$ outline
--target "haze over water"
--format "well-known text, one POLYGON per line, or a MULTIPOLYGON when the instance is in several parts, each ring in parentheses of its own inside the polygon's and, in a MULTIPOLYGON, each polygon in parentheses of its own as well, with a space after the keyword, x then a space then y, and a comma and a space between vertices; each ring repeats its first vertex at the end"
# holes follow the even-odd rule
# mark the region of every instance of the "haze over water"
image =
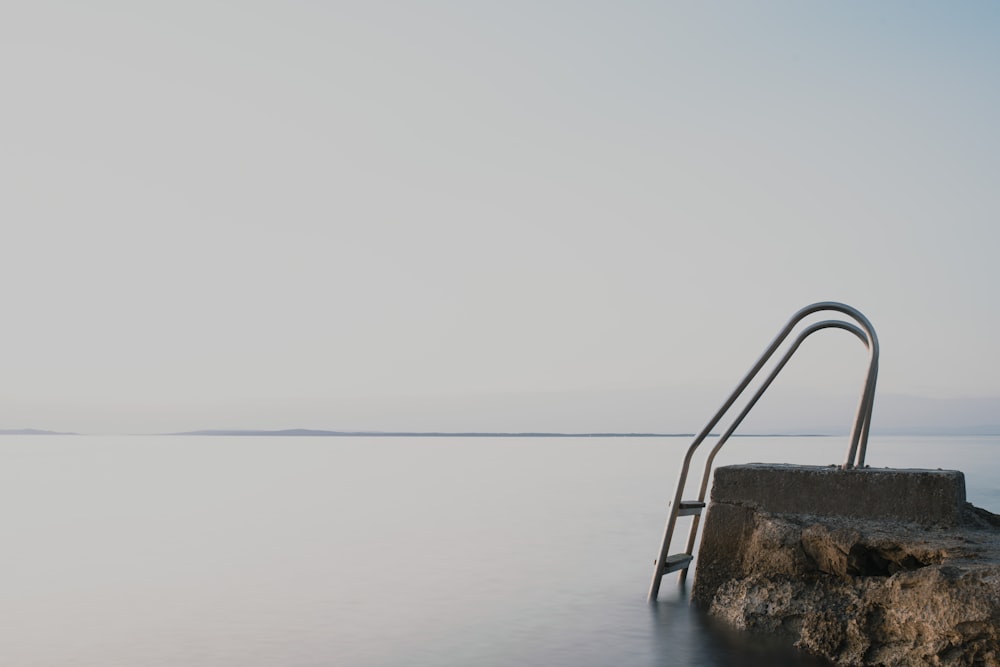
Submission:
MULTIPOLYGON (((756 638, 731 633, 692 611, 668 578, 658 605, 647 605, 645 594, 681 454, 689 442, 685 438, 536 439, 10 436, 0 440, 0 524, 5 527, 0 566, 6 577, 0 609, 0 663, 24 666, 272 667, 448 665, 746 665, 797 664, 795 654, 756 638)), ((998 437, 873 438, 869 464, 965 470, 971 502, 1000 511, 998 437)), ((844 438, 736 438, 724 448, 721 463, 765 460, 823 464, 840 462, 847 446, 844 438)))
MULTIPOLYGON (((90 433, 160 433, 207 428, 490 431, 687 432, 697 428, 792 312, 825 299, 850 303, 872 319, 883 345, 879 390, 927 399, 994 399, 959 411, 946 427, 988 426, 1000 398, 1000 356, 996 355, 1000 164, 999 7, 996 3, 702 3, 576 1, 473 3, 446 0, 253 3, 219 0, 129 4, 109 0, 6 2, 0 23, 0 69, 6 90, 0 118, 0 210, 7 253, 0 265, 5 323, 0 428, 31 427, 90 433)), ((809 342, 782 379, 797 394, 849 396, 845 416, 822 410, 807 428, 845 429, 865 363, 858 343, 842 332, 809 342)), ((907 404, 893 423, 876 419, 873 427, 909 427, 927 411, 907 404)), ((769 423, 789 426, 789 410, 769 423)))

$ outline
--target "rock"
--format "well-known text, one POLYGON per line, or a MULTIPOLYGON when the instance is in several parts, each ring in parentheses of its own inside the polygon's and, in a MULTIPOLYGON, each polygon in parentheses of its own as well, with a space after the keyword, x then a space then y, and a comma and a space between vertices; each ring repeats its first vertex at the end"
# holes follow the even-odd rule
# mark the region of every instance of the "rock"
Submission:
MULTIPOLYGON (((770 511, 764 502, 734 502, 733 479, 723 472, 725 502, 718 501, 713 488, 692 594, 695 602, 739 629, 786 636, 804 651, 822 655, 841 665, 869 665, 1000 666, 1000 517, 962 502, 956 510, 957 521, 920 523, 893 519, 882 507, 876 519, 770 511)), ((759 469, 747 472, 758 484, 759 469)))

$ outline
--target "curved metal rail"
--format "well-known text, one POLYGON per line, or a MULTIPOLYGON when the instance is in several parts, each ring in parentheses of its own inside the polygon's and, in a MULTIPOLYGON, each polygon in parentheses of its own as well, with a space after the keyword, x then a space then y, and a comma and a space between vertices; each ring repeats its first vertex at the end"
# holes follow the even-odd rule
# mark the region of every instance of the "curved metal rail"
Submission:
POLYGON ((693 557, 694 544, 705 500, 713 462, 718 452, 741 423, 807 337, 822 329, 837 328, 851 332, 864 343, 869 353, 868 370, 852 428, 847 457, 842 466, 843 470, 864 466, 877 377, 879 349, 877 336, 869 320, 859 311, 848 305, 836 302, 818 302, 805 307, 795 313, 772 341, 758 360, 688 448, 682 464, 677 487, 672 502, 649 592, 649 600, 656 600, 663 575, 680 570, 680 578, 683 582, 693 557), (707 458, 698 497, 696 501, 682 501, 692 458, 698 448, 795 328, 800 321, 810 315, 822 311, 836 311, 848 316, 861 326, 840 320, 826 320, 810 325, 802 331, 730 426, 721 437, 707 458), (668 554, 678 516, 694 516, 685 552, 673 555, 668 554))

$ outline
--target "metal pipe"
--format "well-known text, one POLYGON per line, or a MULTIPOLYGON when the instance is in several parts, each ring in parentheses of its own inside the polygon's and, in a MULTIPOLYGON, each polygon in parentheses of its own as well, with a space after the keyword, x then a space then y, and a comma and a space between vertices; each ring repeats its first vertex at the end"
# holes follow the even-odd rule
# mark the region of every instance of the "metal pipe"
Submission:
POLYGON ((806 328, 797 338, 745 407, 722 436, 710 453, 706 461, 706 472, 703 476, 698 498, 699 501, 704 501, 706 495, 711 466, 717 454, 777 377, 806 338, 818 331, 830 328, 838 328, 852 333, 859 338, 867 348, 868 343, 864 332, 855 325, 838 320, 826 320, 814 324, 806 328))
MULTIPOLYGON (((718 453, 787 364, 806 338, 818 331, 830 328, 839 328, 855 334, 867 348, 868 342, 864 332, 858 326, 839 320, 825 320, 811 325, 802 331, 730 426, 719 439, 707 457, 697 499, 700 503, 705 501, 713 463, 718 453)), ((694 545, 701 516, 696 514, 693 518, 685 553, 693 553, 694 545)), ((680 581, 685 580, 687 568, 680 571, 680 581)))

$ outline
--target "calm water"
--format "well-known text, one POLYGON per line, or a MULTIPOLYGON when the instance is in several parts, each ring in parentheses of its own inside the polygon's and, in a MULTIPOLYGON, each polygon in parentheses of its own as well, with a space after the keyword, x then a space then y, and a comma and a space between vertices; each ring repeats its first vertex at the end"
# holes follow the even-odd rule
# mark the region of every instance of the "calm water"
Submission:
MULTIPOLYGON (((818 664, 779 646, 725 630, 691 610, 671 579, 665 581, 659 604, 647 605, 644 597, 685 439, 536 439, 81 437, 0 438, 0 510, 4 544, 0 552, 0 664, 21 666, 244 667, 543 665, 565 666, 818 664)), ((963 469, 971 502, 1000 512, 1000 437, 872 438, 870 465, 963 469)), ((739 438, 728 444, 720 463, 767 461, 827 464, 843 459, 845 438, 739 438)))

